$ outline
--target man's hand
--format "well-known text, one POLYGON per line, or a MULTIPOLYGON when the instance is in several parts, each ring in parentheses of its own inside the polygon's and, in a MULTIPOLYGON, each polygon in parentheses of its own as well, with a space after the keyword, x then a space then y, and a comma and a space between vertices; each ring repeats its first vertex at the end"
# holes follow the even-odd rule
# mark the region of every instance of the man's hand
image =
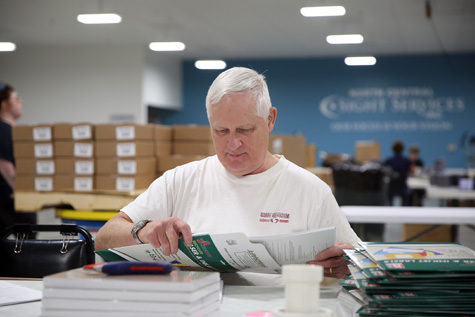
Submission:
POLYGON ((349 270, 346 264, 346 260, 343 255, 344 255, 343 249, 354 249, 353 245, 339 243, 337 242, 335 246, 326 249, 317 254, 314 260, 307 262, 307 264, 321 265, 324 269, 324 277, 340 278, 344 278, 347 273, 349 273, 349 270))
POLYGON ((186 222, 176 217, 170 217, 154 221, 149 223, 138 232, 139 239, 143 242, 152 244, 153 247, 157 248, 161 247, 165 255, 175 254, 178 250, 178 239, 183 236, 186 246, 192 246, 192 235, 190 227, 186 222))

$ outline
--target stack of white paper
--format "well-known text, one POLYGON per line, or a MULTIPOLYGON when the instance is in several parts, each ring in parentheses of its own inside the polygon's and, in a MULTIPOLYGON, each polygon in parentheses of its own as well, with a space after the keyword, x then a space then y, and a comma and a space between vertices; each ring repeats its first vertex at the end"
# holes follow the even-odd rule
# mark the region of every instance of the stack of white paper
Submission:
POLYGON ((90 270, 80 268, 44 277, 43 303, 41 316, 97 316, 159 316, 163 317, 172 316, 194 317, 203 316, 215 317, 219 315, 221 287, 219 273, 213 272, 180 271, 176 270, 166 275, 110 275, 90 270))

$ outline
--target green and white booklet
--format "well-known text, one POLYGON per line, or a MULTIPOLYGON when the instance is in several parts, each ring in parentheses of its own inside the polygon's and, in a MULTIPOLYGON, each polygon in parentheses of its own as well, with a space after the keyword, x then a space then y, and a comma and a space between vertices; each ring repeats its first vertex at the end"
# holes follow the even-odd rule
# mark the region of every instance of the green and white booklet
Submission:
POLYGON ((317 253, 335 244, 336 236, 335 227, 331 227, 302 232, 280 235, 255 237, 249 238, 243 233, 209 234, 193 234, 193 243, 191 247, 186 246, 183 239, 179 239, 179 249, 177 253, 168 256, 164 254, 161 248, 155 248, 149 244, 137 245, 101 250, 95 252, 107 261, 159 261, 170 262, 176 267, 183 269, 226 272, 234 272, 238 271, 262 273, 279 273, 283 264, 303 264, 314 259, 317 253))
POLYGON ((370 258, 382 269, 390 272, 397 271, 432 271, 475 272, 475 252, 467 247, 457 243, 361 243, 370 258))

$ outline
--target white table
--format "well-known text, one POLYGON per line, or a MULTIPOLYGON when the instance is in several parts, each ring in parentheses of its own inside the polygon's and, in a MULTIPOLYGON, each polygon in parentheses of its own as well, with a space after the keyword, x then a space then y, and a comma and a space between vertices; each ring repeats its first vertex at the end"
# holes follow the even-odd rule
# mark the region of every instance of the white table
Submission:
MULTIPOLYGON (((223 296, 219 316, 222 317, 242 317, 244 313, 255 311, 272 311, 278 308, 285 307, 284 287, 252 286, 229 285, 224 285, 223 296)), ((324 288, 321 291, 320 302, 320 306, 332 309, 335 313, 335 317, 357 316, 355 313, 359 306, 349 295, 341 294, 341 300, 338 296, 340 287, 324 288)), ((5 306, 0 306, 0 316, 17 317, 39 317, 41 314, 41 301, 5 306)), ((22 286, 38 290, 42 290, 43 284, 43 280, 7 280, 10 282, 22 286)))
POLYGON ((463 207, 399 207, 377 206, 340 206, 350 223, 395 223, 399 224, 410 223, 427 224, 425 223, 436 224, 444 224, 471 225, 475 224, 475 208, 463 207))
MULTIPOLYGON (((342 206, 341 209, 350 223, 380 223, 403 224, 433 224, 433 226, 405 240, 412 241, 435 229, 441 225, 465 225, 475 230, 475 208, 463 207, 406 207, 396 206, 392 207, 382 206, 342 206)), ((455 232, 452 239, 455 239, 455 232)))
POLYGON ((428 199, 451 200, 449 199, 460 200, 475 200, 475 190, 464 190, 454 186, 446 187, 437 186, 431 185, 429 178, 419 177, 408 177, 407 184, 410 189, 421 189, 426 190, 426 198, 428 199))

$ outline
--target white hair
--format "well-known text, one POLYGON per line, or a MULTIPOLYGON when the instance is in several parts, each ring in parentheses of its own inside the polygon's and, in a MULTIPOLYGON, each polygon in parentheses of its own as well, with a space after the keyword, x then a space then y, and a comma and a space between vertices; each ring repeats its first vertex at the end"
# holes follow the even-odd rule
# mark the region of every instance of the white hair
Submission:
POLYGON ((258 74, 256 71, 242 67, 235 67, 221 73, 213 82, 208 91, 206 99, 206 107, 208 119, 210 118, 211 110, 211 106, 221 101, 222 98, 228 95, 235 94, 239 94, 252 93, 256 103, 256 115, 257 115, 265 119, 269 116, 269 112, 271 108, 271 102, 269 93, 265 78, 262 74, 258 74))

